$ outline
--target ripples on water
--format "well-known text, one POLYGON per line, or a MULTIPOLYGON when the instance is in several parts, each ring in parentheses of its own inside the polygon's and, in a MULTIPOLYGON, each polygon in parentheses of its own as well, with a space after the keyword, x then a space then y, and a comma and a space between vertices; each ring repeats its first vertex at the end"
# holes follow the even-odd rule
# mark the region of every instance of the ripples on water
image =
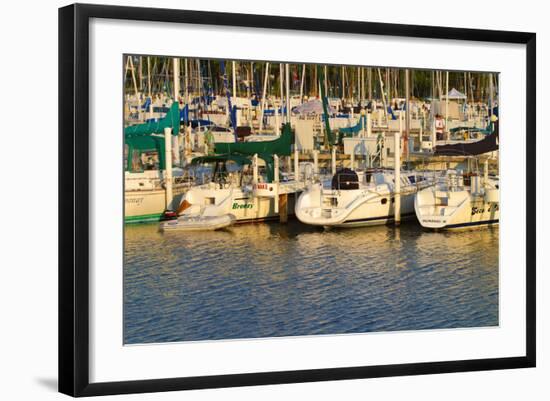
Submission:
POLYGON ((261 223, 236 226, 224 231, 185 233, 160 233, 156 224, 125 226, 124 308, 124 339, 127 344, 158 342, 350 333, 447 328, 498 326, 498 227, 451 232, 426 232, 411 222, 396 229, 390 226, 324 231, 292 221, 287 225, 261 223))

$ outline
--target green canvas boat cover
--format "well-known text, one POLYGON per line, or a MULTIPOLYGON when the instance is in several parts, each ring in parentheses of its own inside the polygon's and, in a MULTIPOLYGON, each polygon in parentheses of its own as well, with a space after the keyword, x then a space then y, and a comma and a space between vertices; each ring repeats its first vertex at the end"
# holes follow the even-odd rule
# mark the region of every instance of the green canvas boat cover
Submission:
POLYGON ((245 155, 264 154, 269 154, 271 155, 276 154, 280 156, 290 156, 291 154, 292 133, 290 124, 286 123, 283 126, 282 132, 279 138, 271 141, 249 142, 221 143, 215 143, 215 153, 220 154, 232 154, 237 153, 245 155))
POLYGON ((274 159, 273 155, 269 154, 258 154, 258 157, 263 160, 264 160, 266 169, 266 178, 268 183, 272 183, 274 179, 274 167, 275 169, 274 159))
POLYGON ((149 151, 156 151, 159 159, 159 169, 165 169, 165 140, 163 135, 149 135, 145 136, 125 137, 125 143, 128 147, 128 153, 126 171, 133 171, 132 167, 133 155, 136 150, 141 153, 149 151))
POLYGON ((133 171, 132 166, 133 155, 136 150, 141 152, 154 151, 158 152, 159 165, 160 170, 165 169, 165 155, 164 128, 172 128, 172 135, 177 135, 179 132, 180 119, 178 102, 174 102, 166 115, 161 120, 129 126, 124 129, 125 139, 125 143, 128 147, 128 155, 126 169, 128 171, 133 171))
POLYGON ((165 128, 172 128, 172 135, 177 135, 179 132, 180 120, 179 103, 174 102, 165 116, 157 121, 154 121, 146 123, 133 125, 129 126, 124 129, 125 137, 134 136, 139 136, 155 134, 163 134, 165 128))

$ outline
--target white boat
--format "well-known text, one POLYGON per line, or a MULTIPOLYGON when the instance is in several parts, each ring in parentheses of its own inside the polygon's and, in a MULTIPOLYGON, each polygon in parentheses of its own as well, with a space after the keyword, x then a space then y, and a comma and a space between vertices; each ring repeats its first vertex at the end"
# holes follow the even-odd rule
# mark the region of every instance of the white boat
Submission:
POLYGON ((161 222, 161 229, 169 229, 177 224, 180 227, 193 227, 203 224, 206 230, 231 220, 230 224, 265 220, 279 218, 281 209, 293 213, 295 195, 304 189, 305 183, 293 180, 273 180, 267 175, 260 174, 258 157, 249 158, 244 156, 234 155, 218 155, 216 156, 206 156, 194 159, 192 163, 215 163, 212 179, 210 182, 192 187, 185 194, 177 210, 177 223, 171 221, 161 222), (285 195, 286 205, 279 205, 279 199, 281 195, 285 195), (212 219, 215 217, 224 219, 212 219))
POLYGON ((185 171, 179 168, 174 168, 173 173, 173 198, 167 202, 165 184, 162 170, 147 170, 140 172, 125 172, 125 188, 124 195, 125 199, 124 214, 124 219, 126 223, 133 223, 155 221, 161 220, 163 213, 166 209, 167 203, 169 207, 177 206, 180 202, 184 193, 190 188, 194 181, 183 172, 185 171))
POLYGON ((447 229, 498 224, 499 220, 499 180, 495 177, 472 175, 466 175, 450 169, 439 181, 436 185, 418 192, 415 198, 415 211, 420 224, 424 227, 434 229, 447 229))
MULTIPOLYGON (((343 169, 336 173, 331 182, 320 183, 312 185, 300 195, 296 203, 295 210, 296 217, 302 222, 306 224, 328 227, 347 227, 377 225, 387 223, 394 220, 394 190, 395 186, 393 170, 366 171, 343 169)), ((401 215, 403 219, 414 217, 414 197, 418 190, 423 189, 433 184, 433 173, 411 172, 402 171, 401 176, 401 215)))
POLYGON ((231 214, 219 215, 209 216, 201 215, 194 217, 180 218, 163 222, 161 229, 165 231, 208 231, 222 229, 227 227, 233 224, 235 220, 235 216, 231 214))

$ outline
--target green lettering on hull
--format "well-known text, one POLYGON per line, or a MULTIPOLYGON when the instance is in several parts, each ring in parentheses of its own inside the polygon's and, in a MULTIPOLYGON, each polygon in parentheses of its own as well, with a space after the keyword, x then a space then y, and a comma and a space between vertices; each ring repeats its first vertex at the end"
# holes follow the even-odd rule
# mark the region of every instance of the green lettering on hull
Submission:
POLYGON ((232 206, 232 208, 233 210, 238 209, 251 209, 253 208, 253 204, 251 203, 240 204, 235 202, 234 202, 232 206))

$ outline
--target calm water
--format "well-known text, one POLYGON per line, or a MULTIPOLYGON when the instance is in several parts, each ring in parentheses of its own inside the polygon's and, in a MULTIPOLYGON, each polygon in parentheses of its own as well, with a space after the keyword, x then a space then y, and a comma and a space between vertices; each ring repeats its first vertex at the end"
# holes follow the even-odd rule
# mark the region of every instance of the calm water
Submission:
POLYGON ((275 223, 236 226, 226 231, 186 233, 160 233, 156 224, 125 226, 126 239, 124 281, 125 298, 124 303, 125 340, 126 344, 198 340, 205 340, 446 328, 498 326, 498 227, 445 233, 426 232, 411 222, 396 229, 390 226, 324 231, 292 221, 286 226, 275 223))

